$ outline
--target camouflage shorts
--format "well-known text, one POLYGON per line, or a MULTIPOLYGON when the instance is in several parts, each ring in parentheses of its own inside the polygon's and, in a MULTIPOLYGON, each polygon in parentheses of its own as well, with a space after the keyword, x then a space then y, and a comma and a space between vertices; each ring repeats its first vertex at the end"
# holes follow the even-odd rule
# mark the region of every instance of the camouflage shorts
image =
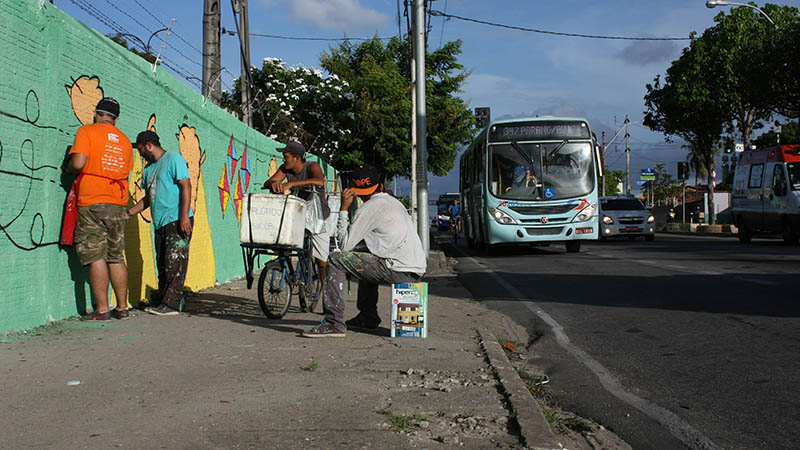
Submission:
POLYGON ((126 210, 124 206, 109 204, 96 204, 78 208, 78 217, 75 232, 75 247, 82 265, 87 265, 100 260, 104 260, 109 263, 124 263, 124 257, 126 216, 126 210))

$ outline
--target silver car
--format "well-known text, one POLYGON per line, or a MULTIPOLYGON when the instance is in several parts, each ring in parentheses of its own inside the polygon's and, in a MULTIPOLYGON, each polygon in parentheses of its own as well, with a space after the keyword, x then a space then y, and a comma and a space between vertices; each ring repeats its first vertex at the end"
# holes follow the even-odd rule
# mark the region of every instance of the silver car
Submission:
POLYGON ((631 240, 638 236, 643 236, 648 241, 654 241, 655 218, 636 197, 619 196, 617 197, 600 197, 600 240, 612 237, 628 236, 631 240))

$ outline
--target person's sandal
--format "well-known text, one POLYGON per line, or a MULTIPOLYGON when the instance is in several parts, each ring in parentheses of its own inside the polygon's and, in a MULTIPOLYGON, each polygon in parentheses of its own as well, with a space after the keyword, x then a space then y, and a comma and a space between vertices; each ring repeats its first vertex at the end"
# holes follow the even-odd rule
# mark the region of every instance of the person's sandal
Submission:
POLYGON ((129 309, 121 309, 117 308, 111 311, 111 316, 112 318, 121 320, 126 319, 130 317, 130 313, 129 309))
POLYGON ((110 320, 112 312, 108 311, 101 313, 97 311, 94 311, 89 314, 81 317, 81 320, 86 321, 105 321, 110 320))

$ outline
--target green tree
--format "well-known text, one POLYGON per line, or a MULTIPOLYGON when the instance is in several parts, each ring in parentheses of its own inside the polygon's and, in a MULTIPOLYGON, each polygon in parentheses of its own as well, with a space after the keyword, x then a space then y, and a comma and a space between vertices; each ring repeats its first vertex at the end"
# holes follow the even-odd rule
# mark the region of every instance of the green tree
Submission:
MULTIPOLYGON (((149 62, 151 64, 155 62, 157 56, 141 51, 137 50, 134 46, 129 46, 129 44, 125 37, 122 33, 116 33, 107 35, 108 38, 149 62)), ((141 46, 144 47, 144 43, 135 36, 129 35, 139 40, 141 46)))
MULTIPOLYGON (((780 138, 780 144, 796 144, 800 143, 798 136, 798 121, 782 124, 778 121, 774 124, 781 127, 780 138)), ((764 148, 778 145, 778 134, 776 133, 774 128, 773 128, 759 136, 753 141, 757 148, 764 148)))
POLYGON ((624 183, 625 176, 625 172, 621 170, 609 170, 604 168, 605 187, 604 196, 615 196, 621 194, 620 186, 624 183))
MULTIPOLYGON (((348 82, 355 96, 354 112, 357 124, 345 141, 345 149, 337 154, 337 158, 344 166, 362 162, 371 163, 382 168, 388 178, 396 174, 407 176, 411 174, 411 102, 410 61, 411 47, 407 35, 404 39, 393 38, 385 45, 377 38, 356 45, 346 41, 322 55, 321 62, 323 68, 348 82)), ((426 91, 428 170, 437 176, 444 176, 452 169, 457 151, 472 140, 475 131, 474 118, 465 102, 457 96, 469 74, 456 59, 461 52, 461 41, 450 42, 426 56, 426 91)))
MULTIPOLYGON (((713 38, 706 38, 707 29, 702 38, 693 40, 689 47, 683 50, 681 57, 668 68, 663 84, 659 75, 654 79, 654 83, 646 85, 647 93, 644 98, 647 109, 645 113, 644 124, 653 130, 663 133, 667 141, 671 141, 671 136, 678 135, 690 144, 690 160, 697 172, 703 172, 708 183, 708 192, 713 194, 713 187, 711 173, 714 167, 717 143, 729 116, 729 93, 724 84, 719 82, 721 75, 716 72, 720 67, 714 64, 716 46, 713 38)), ((713 195, 709 195, 710 210, 713 210, 713 195)), ((715 220, 712 215, 711 224, 715 220)))
POLYGON ((670 201, 681 195, 682 189, 680 185, 676 184, 676 180, 672 176, 665 168, 663 163, 656 164, 654 169, 655 175, 655 179, 653 183, 653 196, 655 204, 666 204, 670 201))
POLYGON ((761 128, 763 120, 770 120, 773 111, 793 109, 789 104, 780 105, 780 95, 797 96, 797 74, 783 76, 786 70, 797 66, 797 56, 796 47, 782 47, 798 40, 792 33, 797 30, 798 12, 796 8, 767 4, 762 8, 772 19, 776 25, 771 24, 762 14, 752 8, 746 7, 731 8, 730 14, 722 12, 715 17, 716 25, 704 32, 700 39, 706 41, 711 58, 708 62, 715 66, 709 70, 718 75, 717 83, 725 88, 724 99, 730 113, 729 124, 735 123, 746 148, 750 148, 752 130, 761 128))
MULTIPOLYGON (((347 83, 335 75, 327 76, 319 69, 309 69, 301 66, 289 67, 279 58, 265 58, 261 68, 251 68, 251 74, 255 88, 252 105, 253 124, 254 128, 283 143, 293 139, 299 140, 311 152, 320 156, 329 161, 334 160, 341 144, 351 132, 355 123, 352 110, 354 97, 347 83)), ((233 93, 223 93, 221 104, 236 113, 241 113, 241 80, 236 80, 233 93)))

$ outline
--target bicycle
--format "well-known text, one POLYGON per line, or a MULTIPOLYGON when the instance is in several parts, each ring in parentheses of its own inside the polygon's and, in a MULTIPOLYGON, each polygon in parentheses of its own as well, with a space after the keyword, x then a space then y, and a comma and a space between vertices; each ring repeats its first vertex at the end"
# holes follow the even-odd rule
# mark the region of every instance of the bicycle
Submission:
POLYGON ((450 222, 450 227, 449 231, 453 236, 454 242, 457 246, 460 232, 460 216, 455 217, 451 217, 450 222))
POLYGON ((300 308, 302 312, 312 312, 322 297, 323 281, 319 275, 319 268, 313 259, 311 244, 311 235, 307 229, 304 233, 302 248, 290 245, 244 242, 240 244, 242 248, 247 284, 247 288, 251 289, 255 278, 256 258, 262 255, 274 257, 271 261, 265 264, 259 277, 257 290, 259 305, 263 313, 270 319, 280 319, 287 313, 293 294, 297 294, 300 308))

